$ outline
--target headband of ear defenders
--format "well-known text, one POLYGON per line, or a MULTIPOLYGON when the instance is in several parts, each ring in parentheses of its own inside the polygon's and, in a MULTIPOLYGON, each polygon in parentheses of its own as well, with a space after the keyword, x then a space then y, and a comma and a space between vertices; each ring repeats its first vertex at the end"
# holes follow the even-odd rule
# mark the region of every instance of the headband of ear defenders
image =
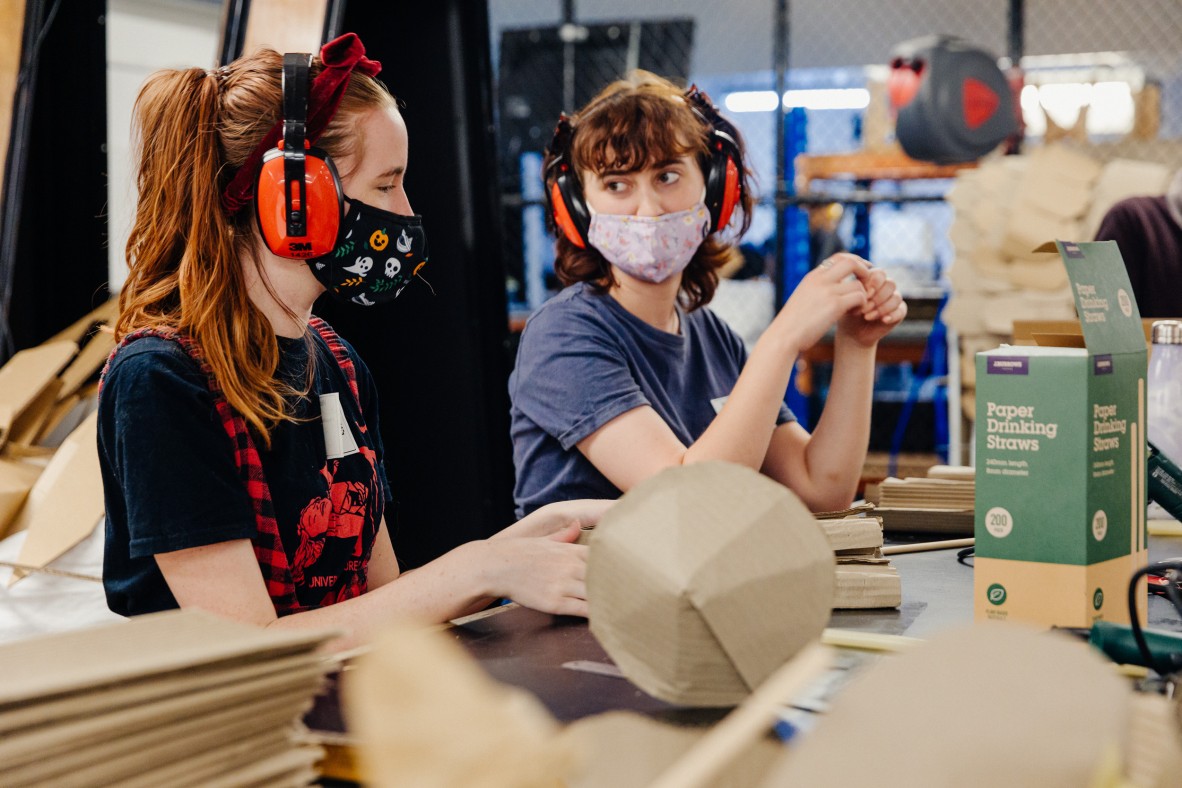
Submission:
MULTIPOLYGON (((350 74, 355 70, 374 78, 380 71, 382 66, 378 61, 365 57, 365 48, 357 35, 350 31, 327 43, 321 48, 320 57, 323 68, 313 81, 309 92, 306 137, 309 143, 314 143, 323 132, 334 115, 347 87, 350 74)), ((261 140, 224 190, 221 199, 223 207, 229 215, 234 215, 253 198, 254 183, 265 153, 275 147, 283 135, 283 120, 280 119, 261 140)))

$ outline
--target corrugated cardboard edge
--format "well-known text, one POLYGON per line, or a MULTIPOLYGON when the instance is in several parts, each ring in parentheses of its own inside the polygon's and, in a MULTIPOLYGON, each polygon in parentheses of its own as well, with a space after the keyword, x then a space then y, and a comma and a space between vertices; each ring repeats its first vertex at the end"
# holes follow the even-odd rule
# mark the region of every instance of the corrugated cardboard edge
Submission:
POLYGON ((0 449, 4 446, 17 430, 24 414, 43 397, 51 396, 46 409, 51 408, 56 394, 56 387, 52 395, 45 394, 49 387, 59 385, 56 379, 60 372, 79 350, 77 344, 70 341, 48 343, 17 353, 0 369, 0 449))
POLYGON ((108 324, 114 321, 119 314, 118 297, 112 297, 101 305, 77 320, 69 326, 47 340, 46 343, 62 341, 71 341, 81 344, 91 332, 91 328, 96 324, 108 324))
MULTIPOLYGON (((97 413, 92 413, 64 442, 32 488, 25 503, 13 524, 12 531, 29 530, 20 553, 18 563, 43 567, 69 550, 88 536, 104 513, 103 490, 97 450, 97 413)), ((28 573, 16 569, 8 582, 9 588, 28 573)))

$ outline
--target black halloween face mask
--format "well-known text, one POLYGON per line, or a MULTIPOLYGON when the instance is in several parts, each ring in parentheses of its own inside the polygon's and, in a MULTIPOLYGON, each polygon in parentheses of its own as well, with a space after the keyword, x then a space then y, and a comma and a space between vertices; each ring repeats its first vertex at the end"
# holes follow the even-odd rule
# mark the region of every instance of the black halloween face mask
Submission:
POLYGON ((427 240, 421 217, 395 214, 347 197, 350 206, 342 223, 337 242, 332 252, 306 261, 315 276, 334 297, 364 306, 371 306, 392 301, 428 261, 427 240))

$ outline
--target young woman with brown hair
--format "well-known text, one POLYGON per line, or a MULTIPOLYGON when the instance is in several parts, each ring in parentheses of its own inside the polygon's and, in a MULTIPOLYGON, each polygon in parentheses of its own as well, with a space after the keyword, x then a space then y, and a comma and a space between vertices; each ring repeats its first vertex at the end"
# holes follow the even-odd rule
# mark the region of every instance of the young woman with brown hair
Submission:
MULTIPOLYGON (((348 34, 323 47, 320 58, 289 66, 276 51, 260 51, 212 72, 195 69, 157 71, 142 89, 136 105, 139 203, 126 251, 131 270, 120 295, 120 314, 115 327, 120 344, 104 373, 100 398, 99 449, 108 509, 104 581, 110 608, 125 615, 188 606, 263 625, 333 627, 350 633, 342 644, 366 639, 371 629, 396 616, 443 622, 503 596, 548 612, 585 615, 585 548, 575 544, 579 525, 596 521, 605 503, 583 501, 545 509, 489 539, 465 544, 413 572, 400 574, 382 512, 390 496, 378 426, 377 393, 367 369, 351 347, 311 313, 313 303, 325 290, 363 305, 394 297, 426 261, 426 236, 403 187, 409 145, 403 119, 356 36, 348 34), (287 137, 284 85, 301 74, 309 83, 304 134, 339 171, 340 192, 328 212, 308 199, 306 222, 345 211, 318 256, 298 260, 302 245, 277 248, 268 233, 290 231, 293 225, 272 221, 263 205, 267 152, 287 137)), ((301 166, 315 167, 313 148, 301 166)))
POLYGON ((868 443, 876 343, 905 317, 906 306, 886 273, 852 254, 835 254, 805 276, 748 356, 740 338, 706 308, 717 284, 717 270, 727 259, 751 217, 752 191, 740 135, 699 90, 683 91, 655 74, 640 72, 608 86, 570 120, 562 119, 544 162, 547 194, 557 232, 555 271, 566 288, 530 317, 522 336, 510 387, 519 515, 549 503, 578 497, 614 497, 667 466, 707 460, 726 460, 756 469, 792 488, 814 511, 847 506, 856 490, 868 443), (811 436, 782 403, 795 360, 836 324, 835 365, 825 410, 811 436))

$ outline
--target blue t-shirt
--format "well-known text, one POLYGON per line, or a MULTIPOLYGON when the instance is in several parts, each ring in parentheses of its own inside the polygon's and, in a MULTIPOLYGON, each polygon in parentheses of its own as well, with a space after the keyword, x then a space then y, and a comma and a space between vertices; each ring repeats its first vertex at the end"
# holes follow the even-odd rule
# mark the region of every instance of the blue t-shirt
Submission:
MULTIPOLYGON (((108 369, 99 401, 98 444, 107 515, 103 578, 109 608, 125 616, 177 608, 178 604, 154 559, 155 554, 255 536, 257 528, 252 504, 234 462, 234 448, 217 413, 203 372, 177 343, 157 337, 143 337, 118 350, 108 369)), ((274 506, 274 513, 302 607, 319 607, 335 602, 347 580, 367 563, 390 491, 384 470, 376 388, 364 363, 342 338, 356 371, 361 409, 325 340, 312 331, 316 353, 315 378, 309 396, 295 401, 296 422, 281 422, 272 431, 270 448, 254 438, 274 506), (318 395, 335 393, 359 451, 328 458, 318 395)), ((304 388, 309 356, 303 339, 279 338, 280 362, 276 374, 297 388, 304 388)))
MULTIPOLYGON (((747 358, 742 339, 706 307, 688 313, 679 309, 681 333, 677 336, 648 325, 608 295, 598 295, 584 282, 564 289, 530 317, 521 337, 516 366, 510 378, 511 426, 516 477, 515 498, 519 517, 551 502, 581 498, 616 498, 622 493, 577 450, 576 445, 617 416, 642 405, 652 406, 686 447, 697 441, 715 417, 722 399, 729 395, 747 358)), ((782 405, 776 424, 796 420, 790 410, 782 405)))

